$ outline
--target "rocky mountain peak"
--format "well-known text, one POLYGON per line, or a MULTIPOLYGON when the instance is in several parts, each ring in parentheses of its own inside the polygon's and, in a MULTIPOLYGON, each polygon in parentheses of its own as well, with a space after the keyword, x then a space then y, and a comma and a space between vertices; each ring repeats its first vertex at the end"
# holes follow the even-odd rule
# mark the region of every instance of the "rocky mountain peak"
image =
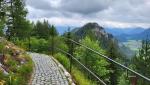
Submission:
POLYGON ((96 38, 94 39, 101 40, 113 40, 114 38, 112 35, 112 34, 107 33, 104 28, 99 25, 100 24, 93 22, 89 22, 91 23, 88 23, 82 26, 83 27, 76 28, 76 29, 73 33, 78 36, 82 38, 88 35, 93 36, 96 38))
POLYGON ((91 22, 86 24, 81 28, 90 29, 97 29, 102 30, 104 28, 100 26, 99 25, 99 24, 95 22, 91 22))

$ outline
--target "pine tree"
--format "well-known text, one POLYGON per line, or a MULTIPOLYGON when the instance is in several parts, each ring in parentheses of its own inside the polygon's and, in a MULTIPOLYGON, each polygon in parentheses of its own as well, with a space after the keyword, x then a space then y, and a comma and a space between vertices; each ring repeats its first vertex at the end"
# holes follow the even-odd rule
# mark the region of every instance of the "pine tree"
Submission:
POLYGON ((58 34, 58 33, 55 27, 54 26, 53 24, 50 29, 50 37, 51 43, 50 47, 51 45, 50 49, 52 53, 51 53, 53 56, 55 49, 54 48, 56 44, 54 44, 58 42, 55 42, 56 37, 58 34))
POLYGON ((3 36, 3 31, 5 23, 5 17, 6 13, 5 15, 6 9, 6 4, 4 0, 0 0, 0 36, 3 36))
POLYGON ((50 29, 50 36, 57 36, 58 34, 58 33, 55 27, 54 26, 53 24, 50 29))
MULTIPOLYGON (((133 58, 133 65, 135 65, 135 69, 138 70, 136 71, 149 78, 150 78, 150 73, 149 75, 150 71, 150 40, 147 39, 142 41, 142 46, 140 50, 139 49, 139 54, 133 58)), ((149 83, 141 79, 138 80, 139 85, 149 85, 149 83)))
POLYGON ((5 15, 5 4, 4 0, 0 0, 0 22, 2 20, 5 15))
POLYGON ((44 29, 43 31, 43 25, 42 27, 43 23, 39 21, 38 20, 34 27, 34 34, 33 35, 39 38, 43 38, 44 36, 43 37, 44 32, 43 34, 44 29))
POLYGON ((6 36, 10 39, 14 37, 16 37, 20 38, 24 37, 25 33, 23 32, 29 30, 27 29, 30 29, 25 27, 29 24, 27 20, 26 21, 27 10, 25 8, 25 2, 22 0, 10 0, 8 4, 9 4, 8 10, 9 8, 8 13, 7 24, 8 28, 6 36))
POLYGON ((49 25, 48 21, 44 20, 44 22, 38 21, 37 22, 34 27, 34 30, 32 31, 34 31, 32 35, 37 37, 38 38, 42 38, 47 39, 51 36, 52 36, 54 32, 54 36, 57 35, 58 35, 58 34, 55 27, 52 25, 53 26, 49 25))
MULTIPOLYGON (((110 66, 109 66, 112 71, 110 74, 110 85, 116 85, 117 83, 117 68, 115 64, 111 62, 110 66)), ((108 52, 109 55, 108 55, 111 59, 116 60, 118 55, 117 54, 117 49, 116 49, 113 41, 111 41, 110 44, 108 52)))

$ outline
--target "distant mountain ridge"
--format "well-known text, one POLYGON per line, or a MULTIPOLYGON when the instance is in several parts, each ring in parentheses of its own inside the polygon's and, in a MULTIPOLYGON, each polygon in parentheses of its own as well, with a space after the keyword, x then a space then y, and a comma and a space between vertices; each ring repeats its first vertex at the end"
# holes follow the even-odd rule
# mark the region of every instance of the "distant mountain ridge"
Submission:
POLYGON ((144 31, 146 29, 142 28, 138 27, 139 28, 106 28, 106 31, 109 33, 113 34, 115 36, 123 34, 128 34, 128 35, 140 33, 144 31))
POLYGON ((148 36, 150 39, 150 27, 149 29, 139 28, 135 28, 131 29, 107 29, 107 32, 112 33, 119 41, 124 42, 128 40, 142 40, 147 38, 148 36))
POLYGON ((140 33, 139 36, 140 34, 142 39, 149 37, 147 38, 150 38, 150 28, 148 29, 147 29, 140 33))

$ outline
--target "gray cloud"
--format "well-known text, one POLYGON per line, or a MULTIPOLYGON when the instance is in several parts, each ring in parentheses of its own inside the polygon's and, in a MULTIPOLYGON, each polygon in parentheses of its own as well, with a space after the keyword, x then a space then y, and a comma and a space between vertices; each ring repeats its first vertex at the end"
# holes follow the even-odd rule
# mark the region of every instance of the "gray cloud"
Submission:
POLYGON ((36 9, 47 10, 51 10, 49 11, 54 10, 62 11, 71 12, 85 14, 95 13, 102 10, 107 8, 108 7, 110 2, 112 1, 110 0, 91 0, 93 1, 89 0, 50 0, 52 1, 46 0, 27 0, 26 4, 27 2, 27 6, 28 5, 36 9))
POLYGON ((28 5, 31 7, 35 8, 35 9, 48 10, 53 9, 49 3, 49 0, 27 0, 26 3, 28 5))
POLYGON ((150 1, 146 0, 115 0, 107 10, 101 11, 95 15, 99 18, 106 20, 116 21, 121 22, 139 23, 150 23, 150 14, 149 16, 150 10, 150 1))
POLYGON ((81 13, 86 14, 95 13, 105 9, 108 8, 109 4, 111 1, 112 0, 91 0, 93 1, 89 0, 64 0, 63 2, 62 0, 62 4, 61 7, 65 10, 67 11, 81 13))
POLYGON ((70 20, 72 24, 73 23, 81 22, 81 23, 90 21, 94 21, 101 22, 102 24, 106 24, 102 22, 109 22, 108 26, 109 25, 111 25, 110 22, 114 25, 118 22, 119 24, 122 23, 121 26, 124 26, 128 24, 132 25, 132 23, 135 27, 136 23, 138 26, 140 22, 141 23, 143 27, 144 25, 145 24, 150 26, 150 0, 37 0, 27 0, 26 4, 29 11, 29 13, 28 18, 30 19, 34 18, 35 19, 46 18, 50 20, 55 19, 55 21, 61 22, 63 25, 63 21, 64 19, 64 23, 68 23, 70 20), (76 20, 77 19, 79 20, 76 20))

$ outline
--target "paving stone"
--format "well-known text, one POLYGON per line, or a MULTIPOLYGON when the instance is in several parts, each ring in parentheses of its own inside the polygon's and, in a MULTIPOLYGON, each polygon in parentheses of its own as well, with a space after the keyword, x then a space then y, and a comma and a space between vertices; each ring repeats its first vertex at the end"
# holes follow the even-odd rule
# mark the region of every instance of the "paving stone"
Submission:
POLYGON ((53 60, 51 57, 43 54, 34 53, 30 53, 32 59, 35 65, 34 72, 35 72, 33 76, 31 85, 69 85, 69 84, 65 75, 62 71, 53 60))

